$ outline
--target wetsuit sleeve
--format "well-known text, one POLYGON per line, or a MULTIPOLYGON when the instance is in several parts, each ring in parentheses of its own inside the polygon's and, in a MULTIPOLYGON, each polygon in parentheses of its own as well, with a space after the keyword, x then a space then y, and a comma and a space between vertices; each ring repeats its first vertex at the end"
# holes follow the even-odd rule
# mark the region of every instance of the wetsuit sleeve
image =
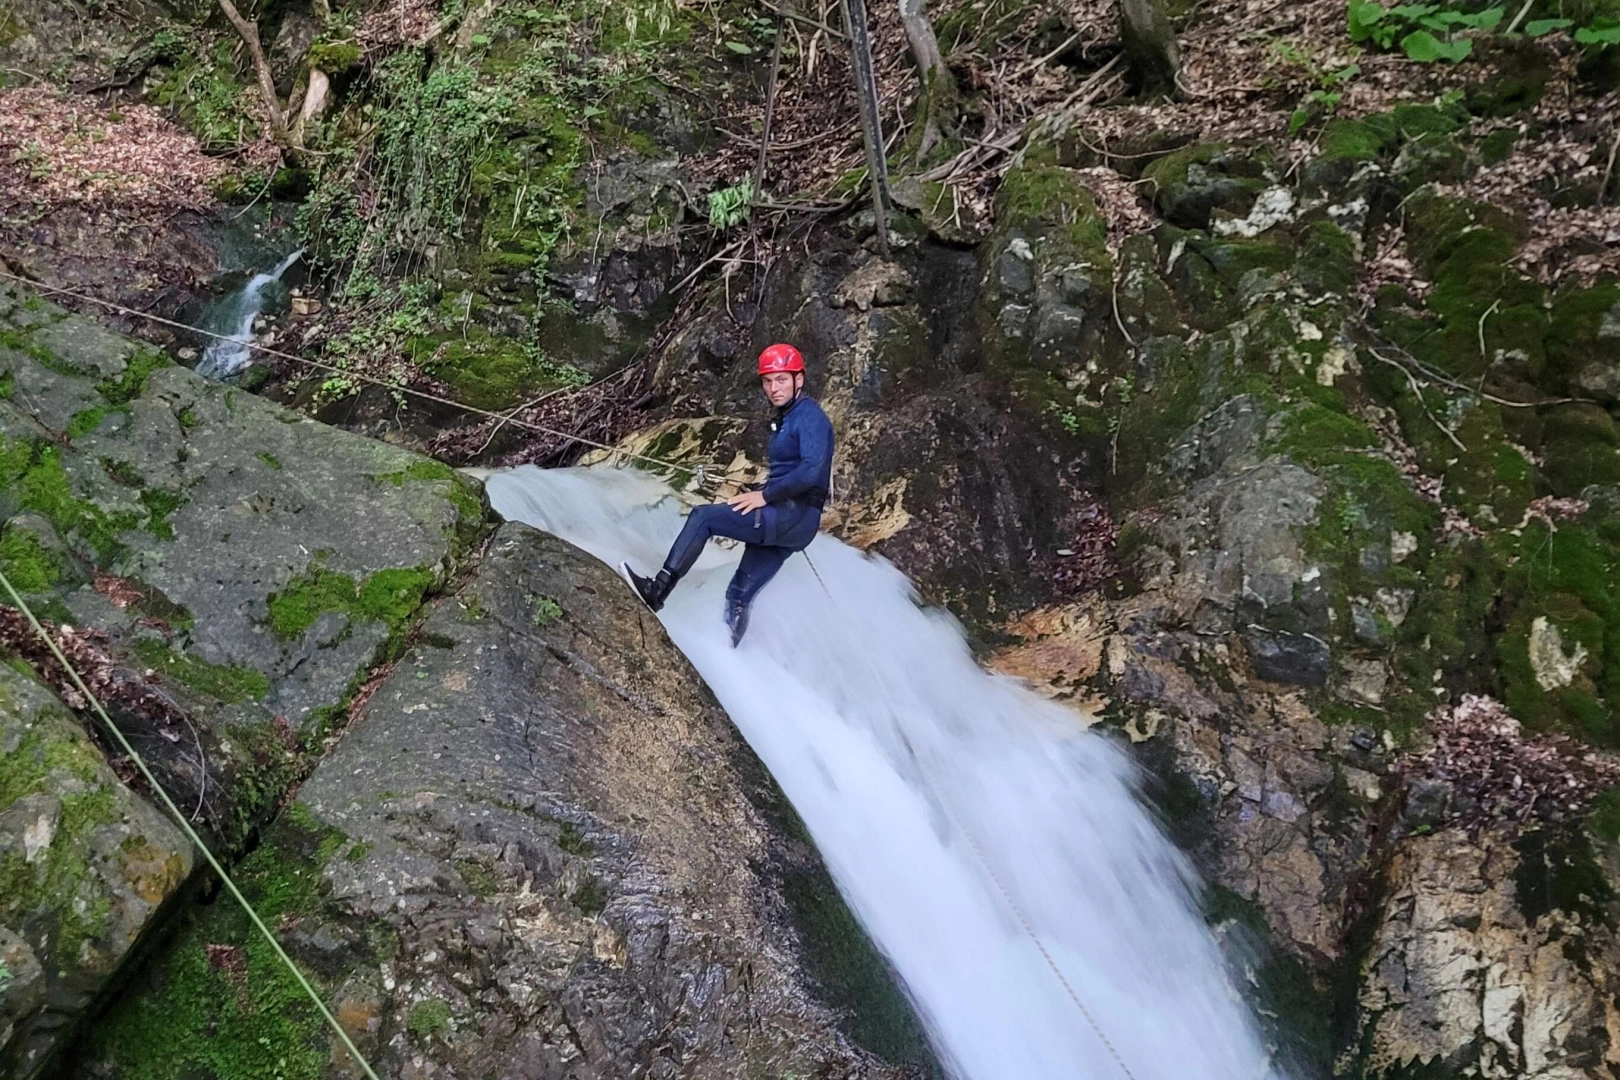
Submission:
POLYGON ((824 421, 804 426, 797 431, 799 459, 793 470, 767 484, 763 492, 767 503, 778 503, 804 495, 815 487, 819 478, 826 472, 832 455, 833 437, 831 425, 824 421))

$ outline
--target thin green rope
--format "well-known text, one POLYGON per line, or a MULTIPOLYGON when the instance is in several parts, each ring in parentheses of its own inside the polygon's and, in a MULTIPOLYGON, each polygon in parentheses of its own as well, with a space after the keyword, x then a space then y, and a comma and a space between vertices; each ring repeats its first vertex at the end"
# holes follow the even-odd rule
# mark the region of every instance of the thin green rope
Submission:
POLYGON ((83 695, 124 752, 133 760, 142 775, 188 838, 202 854, 206 861, 297 981, 369 1080, 381 1080, 330 1011, 312 986, 238 888, 232 879, 150 770, 144 760, 109 716, 95 695, 91 692, 57 644, 19 595, 4 573, 0 571, 0 583, 83 695))

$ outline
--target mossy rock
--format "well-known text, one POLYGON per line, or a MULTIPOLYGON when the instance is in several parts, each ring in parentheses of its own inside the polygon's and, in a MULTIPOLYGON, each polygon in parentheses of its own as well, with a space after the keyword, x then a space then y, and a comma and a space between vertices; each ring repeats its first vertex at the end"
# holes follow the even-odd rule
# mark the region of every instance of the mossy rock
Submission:
POLYGON ((1144 178, 1152 181, 1153 200, 1169 222, 1185 228, 1204 229, 1209 227, 1213 213, 1219 209, 1241 218, 1247 216, 1260 192, 1267 187, 1265 163, 1259 156, 1246 156, 1222 144, 1204 143, 1185 148, 1156 161, 1144 171, 1144 178))

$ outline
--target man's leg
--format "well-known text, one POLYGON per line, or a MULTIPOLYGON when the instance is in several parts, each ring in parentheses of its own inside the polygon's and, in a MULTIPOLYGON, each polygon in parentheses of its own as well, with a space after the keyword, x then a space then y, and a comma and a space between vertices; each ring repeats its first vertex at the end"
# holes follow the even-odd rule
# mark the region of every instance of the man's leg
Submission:
POLYGON ((672 546, 662 569, 655 578, 643 578, 626 564, 621 568, 630 583, 652 611, 659 611, 674 585, 694 566, 708 540, 717 536, 755 543, 764 539, 763 521, 757 513, 740 514, 722 503, 695 508, 689 513, 681 532, 672 546))
POLYGON ((781 547, 749 544, 727 590, 726 620, 732 631, 732 645, 736 647, 746 631, 752 602, 759 592, 776 574, 795 550, 781 547))

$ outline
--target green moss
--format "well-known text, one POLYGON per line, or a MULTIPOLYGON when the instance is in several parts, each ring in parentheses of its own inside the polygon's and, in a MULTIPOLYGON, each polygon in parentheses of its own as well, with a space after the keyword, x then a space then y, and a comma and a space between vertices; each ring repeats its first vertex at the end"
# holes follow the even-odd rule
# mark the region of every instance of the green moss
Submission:
POLYGON ((69 440, 75 440, 96 431, 109 411, 107 407, 97 406, 77 413, 72 417, 65 433, 69 440))
POLYGON ((78 779, 85 787, 76 791, 59 791, 61 811, 51 843, 33 864, 26 861, 20 848, 0 853, 0 920, 6 925, 30 925, 53 937, 53 957, 66 969, 75 970, 83 963, 99 966, 106 958, 93 958, 84 951, 106 937, 110 903, 98 878, 90 874, 95 855, 90 846, 97 829, 118 819, 116 799, 99 756, 70 718, 60 714, 35 727, 11 753, 0 756, 0 810, 7 809, 23 796, 43 789, 45 777, 59 770, 78 779))
POLYGON ((118 533, 141 525, 141 515, 132 512, 106 513, 93 504, 74 495, 71 481, 63 468, 60 450, 44 441, 6 440, 0 443, 0 486, 10 491, 23 507, 43 514, 70 543, 77 541, 103 561, 109 561, 121 554, 118 533))
POLYGON ((151 512, 145 528, 157 538, 171 541, 175 540, 175 534, 167 519, 173 513, 189 501, 183 494, 172 489, 162 488, 147 488, 140 493, 139 500, 151 512))
POLYGON ((263 700, 269 690, 269 679, 260 672, 247 667, 215 665, 187 653, 173 652, 159 640, 152 638, 140 638, 134 644, 135 652, 146 664, 166 677, 216 699, 228 703, 263 700))
POLYGON ((384 622, 391 630, 399 630, 416 611, 435 580, 433 572, 424 568, 394 568, 373 573, 357 586, 351 576, 317 567, 268 598, 269 624, 276 635, 284 639, 297 638, 327 612, 340 611, 360 619, 384 622))
POLYGON ((1365 450, 1377 446, 1377 438, 1367 425, 1350 417, 1317 404, 1311 403, 1297 407, 1285 417, 1280 432, 1270 440, 1268 447, 1271 452, 1288 454, 1301 463, 1317 465, 1336 464, 1345 461, 1345 450, 1365 450))
POLYGON ((1070 170, 1055 166, 1034 166, 1015 169, 1008 173, 997 195, 997 217, 1006 227, 1027 228, 1038 223, 1059 229, 1078 254, 1083 255, 1090 264, 1110 274, 1112 263, 1106 248, 1107 228, 1092 194, 1070 170))
POLYGON ((294 580, 282 591, 271 594, 268 600, 269 624, 276 636, 285 639, 296 638, 309 628, 327 611, 351 611, 358 591, 353 578, 347 575, 319 568, 294 580))
POLYGON ((96 386, 98 391, 112 406, 123 406, 140 396, 151 373, 165 367, 172 366, 172 362, 162 353, 147 349, 140 349, 130 358, 123 373, 116 378, 103 381, 96 386))
POLYGON ((320 41, 310 47, 307 57, 308 64, 330 74, 339 74, 355 66, 360 62, 362 54, 359 44, 355 40, 320 41))
POLYGON ((468 859, 455 859, 453 863, 462 880, 473 895, 484 900, 499 893, 500 881, 491 869, 479 862, 468 859))
POLYGON ((107 474, 116 482, 123 486, 137 489, 146 487, 146 481, 136 466, 131 463, 103 456, 100 462, 107 474))
POLYGON ((1376 161, 1396 140, 1396 132, 1392 123, 1381 117, 1370 117, 1363 120, 1336 118, 1328 121, 1321 132, 1319 161, 1376 161))
POLYGON ((451 1013, 448 1003, 440 999, 430 998, 417 1003, 411 1009, 406 1020, 406 1029, 417 1039, 425 1041, 435 1038, 449 1029, 451 1013))
POLYGON ((260 451, 254 455, 270 468, 279 471, 282 467, 280 460, 276 456, 266 452, 260 451))
POLYGON ((1222 886, 1212 886, 1204 896, 1204 916, 1209 925, 1239 928, 1237 949, 1244 953, 1257 1017, 1268 1040, 1279 1048, 1278 1057, 1293 1067, 1288 1071, 1298 1075, 1330 1075, 1337 1048, 1334 1027, 1334 1008, 1330 992, 1293 953, 1276 945, 1264 912, 1256 905, 1222 886))
POLYGON ((13 527, 0 532, 0 564, 8 580, 21 593, 40 592, 50 588, 60 579, 63 570, 60 556, 46 547, 29 531, 13 527))
POLYGON ((606 907, 609 897, 599 881, 594 877, 588 877, 574 892, 570 899, 574 906, 587 917, 593 917, 601 913, 606 907))
MULTIPOLYGON (((188 1076, 227 1080, 321 1080, 332 1057, 327 1034, 311 1001, 237 906, 225 898, 193 912, 181 926, 170 948, 153 962, 140 990, 122 995, 89 1035, 97 1056, 115 1063, 115 1074, 126 1080, 167 1080, 188 1076)), ((322 916, 326 885, 320 870, 324 853, 345 840, 309 814, 289 811, 267 831, 263 843, 241 862, 233 875, 249 901, 272 926, 299 920, 310 926, 322 916)), ((322 996, 330 993, 320 970, 304 967, 322 996)))

